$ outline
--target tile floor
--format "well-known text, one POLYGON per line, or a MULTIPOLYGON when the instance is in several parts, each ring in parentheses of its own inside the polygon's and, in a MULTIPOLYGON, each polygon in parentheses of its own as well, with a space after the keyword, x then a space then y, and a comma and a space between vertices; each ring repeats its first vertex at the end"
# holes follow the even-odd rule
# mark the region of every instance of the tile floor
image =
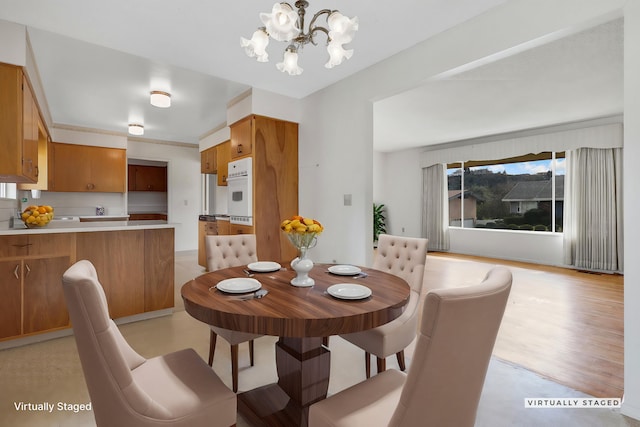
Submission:
MULTIPOLYGON (((28 427, 53 426, 70 427, 95 425, 91 411, 59 410, 57 403, 85 403, 89 400, 73 337, 68 336, 43 342, 0 351, 0 426, 28 427), (30 403, 52 402, 56 406, 51 413, 18 410, 15 406, 21 402, 30 403)), ((524 397, 584 397, 584 394, 546 380, 531 372, 495 358, 490 365, 478 413, 476 425, 485 427, 518 426, 627 426, 640 427, 640 422, 621 416, 617 410, 599 409, 524 409, 524 397)), ((196 253, 191 251, 176 254, 176 309, 173 315, 122 325, 121 329, 128 342, 143 356, 150 357, 191 346, 205 359, 208 351, 208 327, 192 318, 184 311, 179 293, 180 284, 204 272, 197 264, 196 253)), ((247 344, 240 347, 239 387, 241 391, 276 381, 274 346, 275 337, 264 337, 257 340, 255 351, 256 359, 254 368, 249 366, 247 344)), ((334 393, 364 379, 364 364, 362 351, 334 336, 330 341, 332 366, 329 393, 334 393)), ((229 387, 231 383, 230 372, 229 347, 223 340, 219 340, 213 368, 229 387)), ((388 358, 388 368, 397 367, 395 358, 388 358)), ((242 427, 250 425, 239 416, 237 426, 242 427)), ((407 364, 411 363, 412 347, 407 352, 407 364)))

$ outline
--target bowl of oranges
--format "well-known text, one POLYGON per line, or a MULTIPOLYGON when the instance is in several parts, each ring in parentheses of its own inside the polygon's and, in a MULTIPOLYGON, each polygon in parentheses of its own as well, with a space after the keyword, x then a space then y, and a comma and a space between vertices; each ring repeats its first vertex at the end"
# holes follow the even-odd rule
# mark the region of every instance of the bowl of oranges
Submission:
POLYGON ((50 206, 37 206, 33 205, 26 208, 21 215, 22 220, 28 228, 36 228, 45 226, 53 219, 54 215, 54 209, 50 206))

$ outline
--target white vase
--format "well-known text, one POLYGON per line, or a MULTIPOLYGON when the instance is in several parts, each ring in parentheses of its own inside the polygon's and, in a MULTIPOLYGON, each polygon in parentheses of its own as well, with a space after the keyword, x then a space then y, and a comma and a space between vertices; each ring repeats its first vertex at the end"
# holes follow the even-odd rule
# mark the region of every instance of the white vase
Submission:
POLYGON ((309 287, 313 286, 315 282, 314 279, 310 278, 308 274, 312 269, 314 265, 313 261, 307 257, 307 248, 300 248, 300 256, 295 258, 291 263, 292 269, 296 271, 297 275, 290 283, 294 286, 301 287, 309 287))

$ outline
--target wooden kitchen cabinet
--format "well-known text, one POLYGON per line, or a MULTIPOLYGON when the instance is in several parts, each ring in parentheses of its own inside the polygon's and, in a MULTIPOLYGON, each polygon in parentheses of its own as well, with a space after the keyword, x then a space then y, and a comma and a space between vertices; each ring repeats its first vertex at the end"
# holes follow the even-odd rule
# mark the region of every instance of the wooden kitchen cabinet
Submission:
POLYGON ((38 114, 37 121, 37 151, 38 165, 37 172, 38 178, 36 183, 18 183, 18 190, 30 190, 34 189, 41 190, 48 190, 48 184, 49 182, 48 177, 49 165, 51 161, 48 154, 50 150, 49 149, 51 143, 48 131, 42 120, 38 114))
POLYGON ((256 116, 251 115, 231 125, 230 130, 230 156, 231 160, 251 155, 254 141, 254 121, 256 116))
POLYGON ((119 318, 172 307, 174 306, 174 228, 164 229, 131 230, 77 233, 76 243, 77 259, 87 259, 94 264, 100 281, 104 288, 111 318, 119 318))
POLYGON ((218 220, 217 223, 217 234, 220 235, 229 235, 230 233, 230 222, 227 220, 218 220))
POLYGON ((112 231, 77 233, 77 259, 86 259, 93 263, 105 292, 109 308, 110 317, 115 318, 128 316, 144 312, 144 230, 132 230, 130 231, 112 231))
POLYGON ((219 227, 220 222, 216 221, 204 221, 200 220, 198 223, 198 264, 206 268, 207 266, 206 258, 206 254, 205 237, 210 235, 227 234, 229 233, 219 233, 219 227))
POLYGON ((144 230, 144 311, 147 312, 170 308, 174 307, 174 228, 169 229, 162 229, 144 230))
POLYGON ((22 292, 21 279, 19 273, 19 269, 21 265, 21 261, 0 261, 0 290, 2 297, 0 300, 0 339, 19 336, 22 332, 21 321, 21 312, 22 292))
POLYGON ((50 165, 49 178, 49 190, 60 192, 125 192, 126 172, 126 150, 113 148, 68 144, 55 142, 50 145, 53 160, 50 165))
MULTIPOLYGON (((292 217, 298 213, 298 124, 282 120, 256 115, 251 115, 229 126, 231 130, 232 159, 235 151, 233 147, 241 145, 244 154, 249 153, 253 159, 253 225, 252 232, 256 234, 257 252, 262 260, 287 260, 295 258, 297 252, 279 228, 283 219, 292 217)), ((244 226, 231 226, 230 234, 237 234, 236 231, 249 232, 244 226)))
POLYGON ((30 232, 0 236, 0 341, 14 339, 45 332, 50 332, 69 327, 69 319, 61 281, 62 275, 76 260, 87 259, 94 264, 108 300, 111 318, 117 318, 168 309, 174 306, 174 228, 154 228, 149 229, 34 234, 30 232))
POLYGON ((28 235, 0 236, 0 289, 4 298, 0 298, 0 339, 15 338, 21 336, 69 327, 69 320, 60 279, 73 260, 73 234, 60 234, 44 235, 30 234, 28 235))
POLYGON ((200 153, 201 155, 201 174, 214 174, 218 173, 217 158, 217 149, 215 146, 204 150, 200 153))
POLYGON ((23 306, 23 333, 27 334, 65 327, 69 325, 69 317, 61 283, 62 274, 71 266, 70 256, 61 256, 23 260, 24 283, 23 306))
POLYGON ((37 104, 28 80, 21 67, 8 64, 0 63, 0 150, 2 154, 0 158, 0 182, 27 183, 36 183, 38 179, 38 136, 37 130, 39 113, 37 104))
POLYGON ((217 166, 217 182, 218 186, 227 186, 228 170, 228 164, 230 160, 230 141, 226 141, 216 146, 217 166))
MULTIPOLYGON (((231 235, 248 234, 254 234, 255 230, 253 226, 244 225, 240 224, 230 224, 229 227, 229 233, 227 233, 231 235)), ((272 259, 270 258, 263 258, 266 259, 272 259)), ((258 249, 258 253, 260 253, 259 251, 258 249)))
POLYGON ((150 220, 160 220, 167 221, 168 217, 166 214, 156 213, 146 213, 142 214, 138 213, 133 213, 135 214, 129 214, 129 220, 131 221, 150 220))
POLYGON ((167 168, 159 166, 129 165, 128 168, 128 191, 148 191, 167 192, 167 168))

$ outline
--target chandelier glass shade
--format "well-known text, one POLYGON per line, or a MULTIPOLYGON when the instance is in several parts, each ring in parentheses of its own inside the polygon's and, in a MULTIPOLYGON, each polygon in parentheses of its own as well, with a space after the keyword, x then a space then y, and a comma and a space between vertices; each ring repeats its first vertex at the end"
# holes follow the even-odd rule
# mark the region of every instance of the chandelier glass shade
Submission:
POLYGON ((276 64, 277 69, 292 75, 299 75, 304 71, 298 64, 298 52, 305 45, 309 43, 316 45, 315 36, 319 31, 325 34, 329 59, 325 66, 327 68, 332 68, 342 63, 344 59, 349 59, 353 54, 353 49, 345 49, 343 45, 351 43, 358 28, 358 17, 348 18, 336 10, 323 9, 316 13, 311 20, 308 28, 305 33, 305 15, 308 2, 304 0, 298 0, 295 4, 296 11, 289 3, 276 3, 273 7, 271 13, 261 13, 260 18, 264 26, 257 29, 251 39, 241 38, 241 45, 249 57, 255 57, 258 62, 268 62, 268 56, 266 49, 269 43, 269 38, 289 43, 285 50, 283 61, 276 64), (317 18, 326 15, 327 27, 316 25, 317 18))

